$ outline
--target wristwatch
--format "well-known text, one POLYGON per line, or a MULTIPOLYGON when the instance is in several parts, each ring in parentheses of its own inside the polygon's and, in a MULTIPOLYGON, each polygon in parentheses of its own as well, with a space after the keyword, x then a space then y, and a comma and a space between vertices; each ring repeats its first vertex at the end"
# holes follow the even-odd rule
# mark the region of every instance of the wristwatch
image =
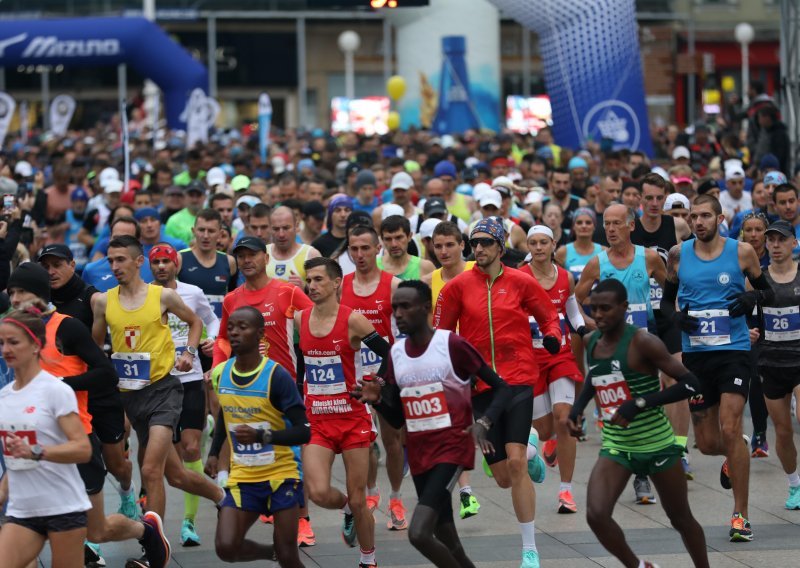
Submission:
POLYGON ((642 410, 646 408, 646 400, 642 397, 637 397, 634 402, 637 408, 642 409, 642 410))
POLYGON ((38 444, 36 444, 31 447, 31 455, 32 453, 31 459, 34 461, 41 461, 44 455, 44 450, 42 446, 38 444))
POLYGON ((195 347, 191 346, 187 346, 185 350, 188 353, 193 357, 196 357, 198 353, 198 349, 195 347))
POLYGON ((476 420, 476 423, 480 424, 482 426, 488 431, 491 427, 492 425, 490 420, 485 416, 483 416, 476 420))

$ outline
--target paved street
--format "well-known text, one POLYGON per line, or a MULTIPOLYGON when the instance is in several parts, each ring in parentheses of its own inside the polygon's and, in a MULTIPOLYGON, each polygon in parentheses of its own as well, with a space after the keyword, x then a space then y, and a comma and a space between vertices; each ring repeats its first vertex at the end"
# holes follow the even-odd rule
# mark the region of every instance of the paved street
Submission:
MULTIPOLYGON (((752 543, 729 543, 727 536, 727 524, 732 508, 731 492, 721 489, 718 481, 721 459, 702 456, 695 451, 691 457, 697 478, 689 484, 692 509, 705 530, 712 566, 729 568, 736 567, 797 566, 800 547, 800 511, 787 511, 782 507, 787 493, 785 477, 773 452, 769 458, 752 460, 750 517, 756 538, 752 543)), ((589 529, 584 517, 586 484, 599 447, 599 436, 590 428, 590 440, 579 445, 574 491, 580 512, 575 515, 558 515, 555 509, 559 478, 556 470, 549 470, 546 481, 537 488, 537 543, 544 567, 577 568, 620 565, 599 544, 589 529)), ((512 568, 518 567, 520 540, 508 492, 498 489, 478 466, 472 477, 472 486, 482 506, 479 516, 457 522, 459 532, 471 558, 481 567, 512 568)), ((636 551, 664 568, 692 566, 678 536, 670 526, 659 505, 639 506, 633 503, 633 492, 631 488, 625 492, 614 514, 636 551)), ((178 491, 169 490, 167 533, 174 546, 173 566, 203 568, 223 565, 212 552, 216 510, 208 503, 202 503, 196 525, 204 541, 199 548, 184 549, 179 546, 180 515, 183 509, 183 497, 178 491)), ((305 565, 329 568, 357 566, 358 549, 347 549, 339 537, 341 514, 312 507, 311 514, 318 545, 301 550, 305 565)), ((391 532, 386 529, 388 482, 382 467, 379 483, 384 496, 377 517, 377 547, 379 566, 393 568, 425 566, 428 562, 408 544, 406 532, 391 532)), ((122 568, 126 557, 136 555, 139 549, 134 542, 103 546, 109 568, 122 568)), ((106 485, 107 510, 116 510, 119 498, 110 483, 106 485)), ((403 485, 405 503, 411 509, 415 503, 413 486, 409 478, 403 485)), ((258 524, 251 532, 257 538, 270 539, 271 527, 258 524)), ((337 460, 334 471, 335 482, 342 488, 344 479, 341 461, 337 460)), ((49 565, 47 555, 43 555, 44 566, 49 565)), ((770 445, 775 441, 770 431, 770 445)))

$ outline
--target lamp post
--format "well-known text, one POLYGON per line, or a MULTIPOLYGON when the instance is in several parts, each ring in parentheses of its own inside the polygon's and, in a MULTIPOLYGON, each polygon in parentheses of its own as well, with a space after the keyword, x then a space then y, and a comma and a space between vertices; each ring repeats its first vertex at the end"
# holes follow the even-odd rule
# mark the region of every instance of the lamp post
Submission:
POLYGON ((752 25, 748 23, 738 23, 735 28, 735 39, 741 45, 742 68, 741 72, 742 76, 742 99, 745 109, 749 104, 749 98, 748 94, 749 86, 749 44, 753 41, 755 33, 752 25))
POLYGON ((345 96, 349 99, 355 98, 354 63, 354 54, 358 49, 360 45, 360 37, 358 33, 352 30, 348 30, 341 33, 338 37, 338 47, 344 53, 345 59, 345 96))

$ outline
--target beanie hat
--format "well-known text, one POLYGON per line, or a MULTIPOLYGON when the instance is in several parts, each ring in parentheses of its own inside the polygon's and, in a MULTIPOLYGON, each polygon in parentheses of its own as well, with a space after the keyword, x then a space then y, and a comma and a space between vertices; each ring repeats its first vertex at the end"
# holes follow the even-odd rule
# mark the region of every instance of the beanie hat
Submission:
POLYGON ((41 266, 36 263, 28 262, 19 265, 12 273, 8 280, 7 289, 18 288, 34 294, 46 302, 50 302, 51 297, 50 278, 48 272, 41 266))
POLYGON ((355 182, 355 189, 360 190, 363 186, 367 185, 376 186, 377 182, 376 178, 373 172, 369 170, 361 170, 357 175, 355 182))

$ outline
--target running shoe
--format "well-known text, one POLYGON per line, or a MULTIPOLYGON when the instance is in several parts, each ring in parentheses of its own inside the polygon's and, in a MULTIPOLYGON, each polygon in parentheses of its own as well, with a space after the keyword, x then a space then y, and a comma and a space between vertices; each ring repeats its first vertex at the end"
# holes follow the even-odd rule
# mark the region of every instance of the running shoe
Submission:
POLYGON ((751 457, 756 458, 765 458, 769 456, 769 448, 765 432, 760 432, 758 433, 754 433, 751 443, 751 457))
POLYGON ((542 449, 543 457, 545 462, 549 467, 553 468, 558 465, 557 444, 557 439, 553 438, 553 439, 548 440, 543 444, 542 449))
POLYGON ((300 517, 298 525, 298 536, 297 538, 298 546, 303 547, 310 547, 316 544, 315 534, 314 533, 310 521, 304 517, 300 517))
POLYGON ((800 486, 796 487, 789 487, 788 497, 785 504, 786 509, 792 510, 796 510, 800 509, 800 486))
POLYGON ((359 564, 359 568, 377 568, 377 563, 370 563, 360 562, 359 564))
POLYGON ((539 556, 537 551, 533 550, 524 550, 522 553, 522 560, 520 568, 540 568, 539 556))
POLYGON ((656 564, 648 561, 644 561, 644 568, 660 568, 659 565, 656 564))
POLYGON ((649 480, 646 476, 635 476, 633 483, 636 498, 635 503, 644 505, 651 504, 655 504, 657 501, 655 495, 652 490, 649 480))
POLYGON ((460 492, 460 518, 465 519, 478 514, 480 507, 480 505, 474 495, 464 492, 460 492))
POLYGON ((483 470, 486 476, 490 478, 493 478, 493 473, 485 457, 482 457, 482 464, 483 470))
POLYGON ((259 516, 259 521, 263 523, 264 524, 273 524, 274 517, 271 515, 268 516, 263 514, 259 516))
POLYGON ((527 465, 529 476, 534 483, 541 483, 544 481, 546 474, 546 467, 538 449, 539 443, 538 434, 534 429, 532 429, 528 440, 528 444, 534 446, 537 450, 536 454, 533 458, 528 460, 527 465))
POLYGON ((149 568, 150 565, 147 559, 146 555, 143 555, 139 558, 128 558, 125 564, 125 568, 149 568))
POLYGON ((389 508, 390 519, 387 524, 387 528, 390 530, 394 530, 398 531, 407 529, 408 525, 405 516, 406 509, 399 498, 397 499, 390 499, 389 508))
POLYGON ((144 488, 141 488, 139 494, 139 498, 136 502, 140 507, 141 513, 142 518, 147 511, 147 497, 146 492, 144 488))
POLYGON ((374 513, 374 512, 379 506, 381 498, 379 493, 374 495, 366 495, 366 502, 368 509, 370 513, 374 513))
POLYGON ((720 474, 720 483, 723 489, 731 489, 732 487, 730 479, 729 472, 728 460, 726 459, 723 463, 721 467, 720 474))
POLYGON ((106 562, 102 555, 102 553, 99 545, 86 541, 84 543, 84 564, 85 568, 102 568, 106 566, 106 562))
POLYGON ((689 462, 688 454, 684 454, 681 458, 681 463, 685 476, 687 480, 694 480, 694 474, 689 462))
POLYGON ((124 494, 120 494, 120 504, 117 513, 123 515, 132 520, 139 520, 140 517, 136 499, 135 499, 132 487, 130 492, 124 494))
POLYGON ((559 502, 559 506, 557 512, 560 514, 569 514, 577 512, 577 506, 571 493, 568 489, 560 492, 558 496, 559 502))
POLYGON ((171 555, 171 549, 170 544, 165 535, 161 517, 157 513, 148 511, 144 516, 142 520, 145 525, 145 531, 140 543, 144 549, 145 555, 149 563, 149 568, 165 568, 169 563, 171 555))
POLYGON ((750 522, 739 513, 735 513, 731 520, 731 528, 729 534, 731 542, 748 542, 753 540, 753 534, 750 522))
POLYGON ((193 520, 188 519, 184 519, 181 530, 180 540, 183 547, 195 547, 200 545, 200 536, 196 533, 193 520))
POLYGON ((345 513, 344 516, 342 526, 342 537, 346 545, 350 547, 355 547, 356 543, 356 532, 355 528, 354 517, 352 513, 345 513))

